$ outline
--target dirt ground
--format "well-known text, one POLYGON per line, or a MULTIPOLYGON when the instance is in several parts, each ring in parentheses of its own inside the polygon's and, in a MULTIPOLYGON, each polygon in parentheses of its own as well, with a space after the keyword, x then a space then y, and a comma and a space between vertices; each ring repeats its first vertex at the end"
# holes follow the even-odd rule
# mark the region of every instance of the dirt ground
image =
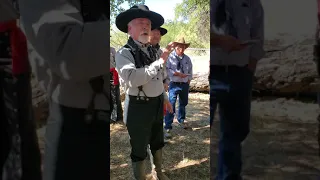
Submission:
MULTIPOLYGON (((243 171, 244 179, 251 180, 314 180, 318 178, 320 174, 320 164, 318 156, 318 147, 316 139, 317 126, 315 118, 318 111, 316 104, 309 104, 293 101, 280 99, 266 102, 253 101, 252 114, 251 132, 244 144, 243 149, 243 171), (293 111, 297 113, 289 116, 293 111), (300 109, 300 113, 296 112, 300 109)), ((173 141, 164 147, 164 170, 170 179, 179 180, 199 180, 210 179, 209 135, 210 131, 208 123, 209 111, 209 96, 205 94, 196 93, 190 95, 190 103, 187 108, 187 113, 188 120, 194 129, 189 131, 182 130, 175 126, 173 131, 174 135, 173 141)), ((111 179, 114 180, 130 179, 132 175, 131 165, 129 156, 130 150, 129 138, 124 125, 111 125, 111 179)), ((217 144, 219 128, 219 120, 215 119, 213 126, 213 137, 211 146, 213 154, 211 158, 212 162, 212 170, 215 174, 216 170, 217 152, 217 144)))
MULTIPOLYGON (((317 133, 317 124, 316 117, 319 112, 319 107, 315 104, 283 99, 280 98, 275 100, 261 101, 256 100, 252 102, 252 113, 251 132, 244 143, 243 150, 243 171, 244 179, 251 180, 316 180, 320 175, 320 163, 318 154, 317 133)), ((217 158, 217 146, 219 130, 219 120, 216 118, 213 125, 213 131, 211 148, 213 153, 210 159, 210 129, 208 120, 209 118, 209 95, 198 93, 192 93, 187 108, 187 120, 193 128, 192 130, 182 130, 174 123, 173 136, 172 140, 164 149, 164 169, 169 178, 173 180, 203 180, 210 179, 210 160, 211 158, 213 176, 215 175, 217 158)), ((129 138, 125 126, 120 124, 110 125, 111 133, 111 180, 129 180, 132 175, 130 156, 130 149, 129 138)), ((207 72, 207 59, 210 57, 195 57, 193 59, 195 72, 202 73, 207 72)), ((45 131, 45 127, 38 130, 40 145, 42 151, 44 146, 43 137, 45 131)))
MULTIPOLYGON (((315 180, 319 178, 320 174, 320 163, 318 155, 317 130, 316 118, 318 111, 318 105, 310 103, 303 103, 298 101, 281 99, 265 101, 252 101, 252 112, 251 131, 248 137, 243 144, 243 171, 244 179, 251 180, 315 180)), ((217 118, 213 126, 213 137, 211 146, 214 154, 211 159, 213 163, 213 172, 216 172, 217 146, 219 123, 217 118)))
MULTIPOLYGON (((320 175, 320 163, 318 155, 318 147, 316 139, 317 133, 317 129, 316 116, 319 111, 317 105, 309 103, 305 103, 289 100, 279 99, 277 100, 260 102, 255 100, 252 104, 252 113, 251 132, 244 143, 243 150, 243 174, 245 179, 250 180, 316 180, 320 175)), ((194 129, 188 131, 180 129, 176 124, 173 131, 174 137, 170 143, 164 147, 164 169, 169 178, 175 180, 204 180, 210 178, 210 165, 209 148, 210 144, 209 133, 210 132, 208 120, 209 114, 209 95, 197 93, 195 94, 190 94, 190 103, 187 107, 187 113, 188 121, 194 129)), ((132 174, 131 165, 129 156, 130 152, 129 138, 126 129, 122 124, 110 125, 111 131, 111 180, 129 180, 132 174)), ((219 131, 219 120, 215 119, 213 126, 213 135, 211 147, 214 153, 211 158, 212 162, 212 169, 214 173, 216 172, 217 150, 217 143, 219 131)), ((45 127, 38 130, 40 146, 43 151, 44 145, 43 135, 45 131, 45 127)))

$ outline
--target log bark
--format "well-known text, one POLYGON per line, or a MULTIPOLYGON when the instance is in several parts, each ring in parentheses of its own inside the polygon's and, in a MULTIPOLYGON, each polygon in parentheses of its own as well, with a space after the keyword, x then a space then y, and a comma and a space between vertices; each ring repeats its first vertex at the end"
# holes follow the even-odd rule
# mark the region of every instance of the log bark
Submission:
MULTIPOLYGON (((309 93, 314 93, 320 91, 319 84, 318 75, 316 71, 316 67, 313 61, 313 44, 314 40, 310 38, 306 38, 297 42, 295 42, 288 48, 278 52, 267 53, 265 58, 261 59, 258 63, 254 79, 254 91, 269 91, 276 94, 309 93)), ((195 77, 191 83, 190 91, 205 92, 209 92, 208 73, 202 73, 195 77)), ((266 41, 265 46, 266 51, 273 49, 279 49, 287 47, 288 43, 284 44, 284 40, 276 39, 266 41)))

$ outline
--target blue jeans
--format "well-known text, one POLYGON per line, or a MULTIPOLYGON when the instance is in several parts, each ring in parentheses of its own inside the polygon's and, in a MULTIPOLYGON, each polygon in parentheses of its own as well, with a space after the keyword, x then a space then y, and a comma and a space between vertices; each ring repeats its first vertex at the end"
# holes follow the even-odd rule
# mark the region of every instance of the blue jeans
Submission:
POLYGON ((252 82, 253 74, 247 67, 228 66, 228 69, 224 66, 211 66, 209 79, 210 89, 210 121, 212 122, 217 105, 219 105, 220 129, 218 165, 218 180, 240 180, 241 178, 242 161, 241 154, 242 149, 241 144, 249 133, 250 129, 249 125, 250 119, 252 82))
POLYGON ((167 111, 165 118, 165 129, 172 129, 172 125, 174 117, 176 111, 175 106, 178 95, 179 97, 179 105, 178 116, 177 118, 179 123, 183 123, 185 119, 186 115, 186 112, 185 107, 186 107, 188 103, 189 85, 188 83, 180 83, 170 82, 169 85, 169 100, 173 108, 173 113, 171 113, 167 111))

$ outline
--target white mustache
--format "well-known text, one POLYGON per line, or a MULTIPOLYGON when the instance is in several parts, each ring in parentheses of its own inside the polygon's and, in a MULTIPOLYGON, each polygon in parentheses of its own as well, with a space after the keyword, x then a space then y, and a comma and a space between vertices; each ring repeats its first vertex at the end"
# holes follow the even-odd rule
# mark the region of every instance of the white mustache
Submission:
POLYGON ((141 36, 148 36, 149 35, 147 31, 143 31, 145 32, 141 32, 140 35, 141 36))

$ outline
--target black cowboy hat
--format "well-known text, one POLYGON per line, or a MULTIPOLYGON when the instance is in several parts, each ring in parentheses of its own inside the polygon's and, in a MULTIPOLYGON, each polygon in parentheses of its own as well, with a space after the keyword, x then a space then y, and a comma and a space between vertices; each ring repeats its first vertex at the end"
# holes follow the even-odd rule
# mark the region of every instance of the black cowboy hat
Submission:
POLYGON ((158 29, 160 32, 161 36, 163 36, 167 33, 167 29, 166 29, 162 27, 160 27, 155 29, 158 29))
POLYGON ((128 31, 128 23, 134 19, 139 18, 146 18, 150 20, 152 25, 151 29, 153 30, 154 29, 164 24, 164 18, 159 14, 155 12, 149 10, 149 8, 145 5, 134 5, 134 6, 127 10, 119 14, 116 18, 116 25, 119 30, 125 33, 129 32, 128 31))

